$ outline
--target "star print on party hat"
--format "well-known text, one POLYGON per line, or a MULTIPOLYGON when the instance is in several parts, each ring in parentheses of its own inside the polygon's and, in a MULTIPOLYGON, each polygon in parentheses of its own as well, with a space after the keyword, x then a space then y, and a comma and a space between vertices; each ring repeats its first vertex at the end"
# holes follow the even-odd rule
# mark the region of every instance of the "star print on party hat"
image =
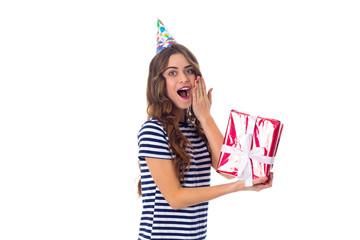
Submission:
POLYGON ((158 19, 157 24, 158 29, 157 34, 157 53, 166 48, 170 46, 177 41, 173 38, 165 27, 163 23, 158 19))

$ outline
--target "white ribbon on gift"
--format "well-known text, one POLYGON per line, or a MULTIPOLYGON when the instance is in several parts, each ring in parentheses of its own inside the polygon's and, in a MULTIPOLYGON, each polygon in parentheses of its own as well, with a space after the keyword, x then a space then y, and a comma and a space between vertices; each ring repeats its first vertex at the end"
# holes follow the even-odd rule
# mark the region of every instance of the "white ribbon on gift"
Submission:
POLYGON ((264 147, 258 147, 251 150, 251 147, 254 129, 257 116, 249 116, 247 130, 247 134, 242 134, 238 139, 241 145, 241 149, 236 148, 225 145, 223 145, 221 151, 227 153, 240 155, 240 159, 238 167, 238 178, 241 180, 245 180, 245 186, 253 186, 252 176, 252 168, 250 159, 260 162, 268 164, 274 164, 275 157, 264 156, 265 152, 264 147))

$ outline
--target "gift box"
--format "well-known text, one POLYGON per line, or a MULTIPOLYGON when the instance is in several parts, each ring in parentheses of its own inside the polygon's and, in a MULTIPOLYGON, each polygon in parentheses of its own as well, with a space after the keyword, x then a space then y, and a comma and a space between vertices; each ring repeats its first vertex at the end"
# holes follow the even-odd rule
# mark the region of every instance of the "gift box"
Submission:
POLYGON ((274 162, 282 131, 283 125, 280 121, 273 119, 265 118, 251 115, 232 110, 230 114, 217 169, 218 172, 236 176, 240 179, 245 181, 245 186, 252 186, 252 180, 265 176, 269 176, 271 170, 274 162))

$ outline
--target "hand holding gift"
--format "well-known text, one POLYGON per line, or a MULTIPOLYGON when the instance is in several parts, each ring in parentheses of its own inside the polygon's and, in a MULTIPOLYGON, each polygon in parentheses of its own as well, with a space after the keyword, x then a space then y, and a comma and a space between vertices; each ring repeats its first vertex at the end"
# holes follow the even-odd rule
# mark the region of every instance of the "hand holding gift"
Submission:
POLYGON ((255 179, 253 179, 253 185, 251 186, 247 186, 245 185, 245 181, 242 181, 240 180, 236 182, 239 186, 238 185, 238 190, 256 191, 260 191, 264 189, 266 189, 272 187, 273 177, 273 172, 269 173, 269 177, 262 177, 255 179), (266 182, 265 184, 263 183, 266 182))
POLYGON ((230 115, 219 161, 217 171, 235 176, 242 180, 245 180, 245 186, 253 186, 253 179, 257 179, 261 177, 269 177, 272 181, 272 175, 270 176, 270 171, 274 162, 276 153, 280 138, 283 125, 277 120, 258 117, 232 110, 230 115))

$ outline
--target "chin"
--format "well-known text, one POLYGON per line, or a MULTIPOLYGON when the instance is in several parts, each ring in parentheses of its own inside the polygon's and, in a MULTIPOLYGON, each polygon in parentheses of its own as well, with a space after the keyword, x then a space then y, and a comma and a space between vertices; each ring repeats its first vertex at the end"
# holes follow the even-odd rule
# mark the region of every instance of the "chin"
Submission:
POLYGON ((192 103, 191 105, 191 102, 187 104, 183 104, 181 109, 185 110, 191 107, 192 103))
POLYGON ((191 102, 187 103, 178 104, 174 105, 175 107, 182 110, 186 110, 191 107, 192 103, 191 105, 191 102))

